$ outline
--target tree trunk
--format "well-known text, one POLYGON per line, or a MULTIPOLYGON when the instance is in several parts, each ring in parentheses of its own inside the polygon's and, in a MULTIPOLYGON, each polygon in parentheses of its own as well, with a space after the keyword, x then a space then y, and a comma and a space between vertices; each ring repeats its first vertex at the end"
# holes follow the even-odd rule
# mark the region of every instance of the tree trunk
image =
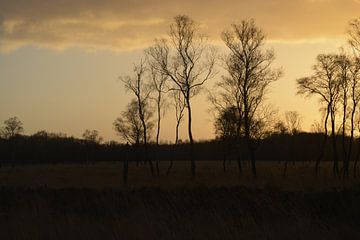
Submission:
POLYGON ((154 176, 154 170, 151 158, 150 159, 148 154, 147 137, 147 129, 145 121, 145 118, 142 107, 140 100, 138 100, 139 109, 139 113, 140 119, 142 123, 143 129, 144 144, 145 156, 145 162, 148 162, 150 166, 151 175, 154 176))
POLYGON ((328 118, 330 113, 330 109, 329 106, 328 106, 326 115, 324 123, 324 131, 325 129, 324 138, 321 147, 320 154, 316 161, 315 166, 315 172, 316 176, 318 176, 319 170, 319 166, 320 162, 323 157, 327 140, 327 136, 328 132, 327 126, 328 118))
POLYGON ((161 115, 161 108, 160 103, 161 99, 161 95, 160 94, 158 98, 157 109, 158 119, 157 123, 157 127, 156 142, 157 149, 156 164, 157 176, 161 175, 160 174, 159 165, 159 157, 158 153, 159 147, 159 139, 160 131, 161 115))
POLYGON ((331 116, 332 136, 333 154, 333 173, 335 177, 338 177, 339 175, 338 159, 337 152, 336 140, 335 125, 335 114, 333 110, 332 109, 331 116))
POLYGON ((250 125, 249 121, 248 114, 249 113, 245 112, 244 122, 245 128, 245 137, 247 144, 248 151, 249 153, 251 168, 252 173, 253 177, 256 177, 257 172, 256 171, 255 155, 253 146, 252 141, 250 134, 250 125))
POLYGON ((175 145, 179 144, 178 143, 179 137, 179 128, 180 122, 178 121, 176 125, 175 140, 175 145))
POLYGON ((351 114, 351 123, 350 138, 349 142, 348 155, 346 160, 346 164, 344 166, 344 177, 348 178, 349 176, 349 172, 350 162, 352 155, 352 151, 354 136, 354 119, 356 108, 356 104, 357 103, 353 102, 353 108, 351 114))
POLYGON ((186 99, 187 106, 188 112, 188 132, 190 144, 190 151, 191 151, 190 155, 191 159, 191 174, 192 178, 195 178, 196 176, 196 168, 194 154, 194 145, 192 133, 192 122, 191 109, 189 96, 187 96, 186 99))
POLYGON ((346 146, 346 119, 347 103, 345 99, 346 99, 346 94, 344 98, 343 108, 343 112, 342 127, 342 141, 343 159, 343 177, 345 177, 348 175, 348 171, 345 169, 348 169, 347 165, 348 155, 348 154, 346 146))

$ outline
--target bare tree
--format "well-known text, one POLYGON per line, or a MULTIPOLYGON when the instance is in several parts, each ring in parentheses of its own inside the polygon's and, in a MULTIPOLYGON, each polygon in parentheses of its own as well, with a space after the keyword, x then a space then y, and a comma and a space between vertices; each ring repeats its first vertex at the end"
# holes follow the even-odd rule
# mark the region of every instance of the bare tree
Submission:
MULTIPOLYGON (((183 97, 182 93, 179 91, 173 91, 170 93, 173 99, 173 103, 172 104, 175 110, 176 123, 175 130, 175 144, 176 146, 179 142, 179 128, 184 116, 184 112, 186 104, 183 97)), ((170 158, 170 164, 167 170, 167 173, 165 174, 169 175, 171 170, 173 166, 173 160, 174 159, 170 158)))
POLYGON ((354 52, 355 57, 360 57, 360 18, 356 19, 354 19, 350 21, 348 31, 348 42, 352 48, 354 52))
POLYGON ((191 147, 191 173, 194 178, 196 174, 196 168, 194 154, 192 127, 192 116, 191 99, 198 94, 205 82, 214 76, 215 57, 213 52, 206 43, 206 38, 199 33, 198 25, 189 17, 185 15, 179 15, 174 18, 174 22, 170 25, 169 42, 164 39, 157 40, 154 46, 150 47, 147 51, 148 56, 156 65, 157 70, 171 79, 175 86, 174 90, 181 92, 185 100, 188 116, 188 134, 191 147), (170 50, 174 50, 172 55, 170 50))
POLYGON ((89 156, 94 154, 94 149, 98 143, 99 145, 103 140, 104 139, 100 136, 98 131, 96 130, 92 130, 86 129, 83 134, 82 136, 84 140, 85 145, 86 157, 86 162, 89 163, 89 156))
POLYGON ((323 125, 321 122, 322 121, 314 121, 312 125, 311 126, 311 132, 316 133, 322 133, 324 132, 323 125))
POLYGON ((83 134, 82 136, 84 140, 92 143, 101 143, 103 140, 104 139, 100 136, 98 131, 96 130, 92 130, 86 129, 83 134))
POLYGON ((274 132, 277 134, 284 135, 288 133, 288 128, 284 122, 285 121, 280 120, 278 121, 274 124, 274 132))
POLYGON ((301 130, 301 119, 300 114, 296 111, 289 111, 285 112, 285 123, 286 127, 290 133, 294 135, 295 134, 300 132, 301 130))
MULTIPOLYGON (((340 83, 340 101, 342 108, 342 121, 341 128, 342 144, 343 166, 343 177, 348 176, 348 172, 349 166, 348 161, 350 157, 351 153, 348 151, 347 147, 346 140, 348 113, 351 107, 349 103, 349 97, 351 89, 350 84, 350 75, 351 61, 346 54, 342 53, 337 56, 336 62, 338 66, 338 71, 337 76, 340 83)), ((349 145, 349 151, 351 148, 349 145)), ((355 114, 355 110, 353 113, 355 114)), ((352 118, 354 117, 352 114, 352 118)))
MULTIPOLYGON (((290 149, 293 149, 295 144, 293 136, 300 132, 301 130, 301 118, 298 112, 294 111, 286 111, 284 115, 284 119, 285 119, 284 123, 285 133, 292 135, 289 139, 288 137, 288 142, 291 146, 290 149)), ((285 177, 286 176, 289 160, 292 159, 293 161, 292 160, 293 165, 295 165, 296 159, 296 155, 291 152, 290 153, 289 149, 283 151, 286 153, 284 164, 283 176, 285 177)))
POLYGON ((139 64, 134 66, 134 76, 124 76, 119 79, 124 83, 125 89, 133 93, 136 98, 138 114, 140 121, 142 124, 143 138, 143 142, 145 150, 145 157, 146 162, 148 162, 150 166, 151 174, 154 175, 154 171, 152 161, 148 154, 147 148, 149 128, 147 122, 148 123, 152 113, 151 113, 149 104, 149 100, 151 92, 151 88, 145 80, 145 73, 146 71, 145 64, 142 60, 139 64))
POLYGON ((153 99, 155 100, 157 116, 157 122, 156 139, 156 143, 157 147, 159 144, 159 140, 161 125, 161 117, 165 115, 166 105, 166 103, 164 93, 168 92, 167 91, 166 88, 166 84, 167 76, 162 74, 156 70, 153 66, 150 66, 150 70, 152 82, 151 85, 154 90, 156 94, 156 95, 153 99))
MULTIPOLYGON (((159 144, 159 140, 161 125, 161 119, 165 114, 166 107, 166 103, 164 93, 166 93, 166 86, 167 76, 160 72, 156 70, 156 68, 150 63, 150 73, 152 81, 151 85, 155 92, 156 96, 153 98, 155 102, 156 106, 157 117, 156 134, 156 145, 158 148, 159 144)), ((157 175, 160 175, 158 156, 156 158, 156 165, 157 175)))
MULTIPOLYGON (((360 91, 358 88, 360 75, 359 67, 360 63, 360 18, 356 19, 350 20, 348 31, 348 42, 352 48, 354 57, 353 58, 353 63, 351 69, 351 84, 353 89, 352 92, 352 102, 353 106, 351 114, 351 126, 350 141, 353 142, 354 120, 354 116, 356 111, 355 108, 358 104, 358 94, 360 91)), ((356 177, 357 165, 360 155, 360 137, 359 140, 359 145, 358 143, 359 149, 357 155, 354 161, 353 172, 354 170, 354 177, 356 177)), ((349 153, 351 153, 351 145, 349 145, 349 153)))
POLYGON ((179 91, 172 91, 173 104, 175 111, 176 122, 175 133, 175 144, 178 144, 179 138, 179 128, 184 116, 184 112, 186 104, 183 97, 181 92, 179 91))
POLYGON ((227 69, 229 77, 233 79, 233 84, 237 87, 241 98, 244 135, 248 151, 250 158, 252 174, 256 176, 255 152, 256 148, 254 141, 254 137, 258 135, 262 126, 263 121, 259 121, 256 117, 263 118, 259 116, 260 108, 264 101, 264 97, 270 83, 277 80, 281 75, 281 70, 277 69, 272 69, 271 65, 275 59, 274 51, 270 50, 263 50, 265 40, 265 36, 262 31, 255 24, 254 20, 244 20, 237 24, 233 24, 230 30, 227 30, 222 33, 222 39, 230 51, 227 57, 227 69))
POLYGON ((241 136, 239 134, 239 115, 237 107, 229 107, 224 109, 218 109, 218 114, 214 124, 216 137, 222 142, 223 148, 223 167, 224 173, 226 170, 226 162, 228 153, 232 148, 238 149, 237 153, 238 153, 237 159, 238 161, 239 173, 242 173, 242 168, 240 154, 240 144, 239 144, 241 136))
POLYGON ((339 67, 338 72, 338 77, 340 82, 341 92, 341 102, 343 110, 342 113, 342 138, 343 160, 343 177, 349 177, 349 166, 352 155, 352 148, 354 136, 355 124, 355 118, 358 111, 358 107, 360 99, 360 58, 353 58, 343 53, 338 56, 337 63, 339 67), (350 137, 347 143, 347 130, 350 129, 350 137), (350 119, 350 125, 347 124, 350 119))
POLYGON ((223 143, 224 152, 223 159, 223 168, 225 172, 226 156, 228 151, 235 147, 232 145, 237 145, 235 148, 236 150, 239 175, 242 171, 241 156, 242 139, 244 131, 244 125, 243 118, 244 110, 242 90, 240 85, 242 73, 234 69, 234 62, 236 59, 226 55, 222 60, 224 69, 228 72, 229 76, 222 76, 222 80, 217 82, 216 83, 212 92, 209 92, 209 99, 213 106, 213 109, 216 113, 215 130, 216 135, 220 138, 223 143), (236 128, 232 130, 228 129, 229 127, 233 127, 233 124, 236 124, 236 128))
POLYGON ((132 144, 139 145, 143 140, 143 135, 142 124, 138 116, 138 105, 136 100, 132 100, 128 105, 126 109, 122 112, 121 116, 116 119, 113 124, 114 129, 120 137, 120 138, 126 142, 130 142, 132 144))
POLYGON ((24 132, 23 123, 15 116, 16 117, 12 117, 4 121, 4 125, 1 130, 2 135, 6 138, 11 138, 24 132))
POLYGON ((319 163, 323 156, 327 138, 328 131, 327 126, 329 117, 330 115, 333 156, 333 172, 336 177, 339 173, 338 164, 338 160, 336 144, 336 134, 335 121, 337 106, 340 96, 340 83, 337 77, 338 66, 337 61, 337 55, 333 54, 321 54, 317 56, 316 63, 313 67, 314 74, 312 76, 298 79, 297 78, 298 94, 307 96, 311 96, 315 95, 320 97, 320 102, 324 104, 325 111, 324 126, 325 131, 320 154, 316 161, 315 168, 316 174, 318 174, 319 163))
MULTIPOLYGON (((15 161, 16 137, 24 132, 23 123, 15 116, 16 117, 11 117, 8 119, 4 121, 4 125, 0 131, 1 135, 10 140, 12 148, 11 155, 11 159, 12 167, 16 166, 15 165, 15 161)), ((0 163, 0 168, 1 166, 1 161, 0 163)))

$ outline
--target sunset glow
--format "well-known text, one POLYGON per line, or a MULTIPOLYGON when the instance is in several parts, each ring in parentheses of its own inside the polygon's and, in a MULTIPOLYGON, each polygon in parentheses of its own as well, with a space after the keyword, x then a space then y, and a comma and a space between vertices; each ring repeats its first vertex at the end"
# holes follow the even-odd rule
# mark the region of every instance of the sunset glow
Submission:
MULTIPOLYGON (((164 1, 160 0, 152 1, 138 0, 134 1, 58 0, 44 2, 40 0, 24 0, 18 1, 0 0, 0 123, 12 116, 17 116, 23 122, 26 134, 32 134, 38 131, 62 132, 79 138, 85 129, 97 129, 105 140, 118 140, 111 124, 124 108, 132 97, 124 91, 123 86, 117 77, 131 73, 134 64, 144 57, 143 50, 150 46, 156 38, 166 37, 169 30, 169 24, 176 14, 187 14, 200 24, 201 31, 209 37, 210 43, 217 47, 220 53, 224 53, 225 48, 220 38, 221 32, 235 22, 252 17, 267 36, 267 46, 274 49, 276 56, 275 67, 282 67, 284 74, 280 80, 271 85, 267 100, 277 111, 280 118, 285 111, 297 110, 303 118, 303 130, 310 130, 312 122, 321 120, 317 99, 306 99, 296 95, 296 79, 310 74, 316 55, 322 53, 336 53, 341 46, 346 47, 346 33, 349 21, 360 16, 360 0, 290 0, 196 1, 164 1)), ((194 99, 193 133, 196 140, 214 138, 213 116, 210 110, 211 106, 205 91, 194 99)), ((174 115, 171 106, 166 113, 160 138, 165 141, 174 141, 174 115)), ((219 74, 206 85, 208 89, 225 73, 218 65, 219 74)), ((186 121, 181 128, 181 138, 186 139, 186 121)))

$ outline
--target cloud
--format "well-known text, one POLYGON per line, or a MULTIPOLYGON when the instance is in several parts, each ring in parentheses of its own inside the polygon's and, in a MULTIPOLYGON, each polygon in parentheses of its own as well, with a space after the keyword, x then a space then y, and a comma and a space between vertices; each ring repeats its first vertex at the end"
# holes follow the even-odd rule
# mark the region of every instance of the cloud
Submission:
POLYGON ((95 0, 54 0, 50 1, 36 0, 0 0, 0 50, 5 51, 11 51, 20 47, 30 45, 49 48, 60 49, 71 47, 79 47, 87 49, 93 49, 104 48, 121 51, 142 48, 150 44, 154 38, 167 34, 169 23, 176 14, 187 14, 203 25, 203 29, 212 39, 219 39, 220 32, 232 23, 245 18, 254 18, 258 25, 262 27, 270 39, 275 40, 295 41, 299 39, 335 38, 344 34, 348 21, 353 18, 359 17, 360 7, 359 0, 244 0, 240 1, 234 0, 223 1, 211 0, 192 1, 188 0, 179 1, 175 0, 124 0, 120 1, 112 0, 99 1, 95 0))

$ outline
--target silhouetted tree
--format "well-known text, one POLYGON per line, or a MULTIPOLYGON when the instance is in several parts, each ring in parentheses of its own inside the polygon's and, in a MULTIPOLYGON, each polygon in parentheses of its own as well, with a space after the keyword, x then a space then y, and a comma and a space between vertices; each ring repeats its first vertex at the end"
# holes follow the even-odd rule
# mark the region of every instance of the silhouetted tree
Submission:
POLYGON ((348 31, 348 42, 352 48, 354 53, 355 57, 359 58, 360 56, 360 18, 356 19, 354 19, 350 21, 348 31))
POLYGON ((154 175, 154 171, 152 161, 149 156, 147 147, 149 130, 149 125, 148 123, 151 117, 152 113, 150 109, 149 100, 151 92, 151 86, 146 82, 145 75, 146 69, 145 64, 142 60, 139 64, 134 66, 134 76, 128 76, 120 77, 120 80, 124 83, 125 89, 131 92, 135 95, 137 104, 138 116, 142 124, 143 138, 143 142, 145 150, 145 160, 149 163, 150 167, 151 174, 154 175))
POLYGON ((282 120, 280 120, 276 122, 274 126, 274 131, 276 134, 283 135, 288 133, 288 131, 289 133, 288 128, 282 120))
POLYGON ((3 122, 4 126, 1 129, 1 135, 5 138, 11 138, 24 132, 23 124, 16 116, 8 119, 3 122))
POLYGON ((349 166, 352 155, 352 148, 354 136, 355 122, 355 118, 358 111, 358 106, 360 99, 360 58, 352 58, 344 53, 338 54, 337 64, 339 65, 338 76, 340 82, 341 92, 342 116, 342 138, 343 160, 343 176, 348 178, 349 174, 349 166), (350 137, 347 143, 347 131, 350 127, 350 137), (347 124, 350 119, 350 125, 347 124))
MULTIPOLYGON (((182 93, 179 91, 172 91, 170 93, 173 99, 173 103, 172 104, 175 110, 176 123, 175 130, 175 144, 176 146, 179 142, 179 128, 184 116, 184 112, 186 104, 183 97, 182 93)), ((173 158, 170 158, 170 164, 167 170, 167 173, 165 174, 169 175, 171 170, 173 166, 173 158)))
POLYGON ((321 121, 314 121, 312 125, 311 126, 311 132, 316 133, 324 133, 323 125, 322 125, 321 121))
MULTIPOLYGON (((236 143, 239 143, 241 137, 239 133, 239 125, 241 120, 239 114, 237 107, 229 107, 223 110, 218 109, 219 112, 214 124, 216 137, 222 141, 223 145, 223 170, 226 171, 226 160, 229 149, 233 148, 240 149, 240 145, 236 146, 236 143)), ((241 173, 242 169, 240 155, 237 156, 238 161, 239 173, 241 173)), ((239 154, 239 149, 237 153, 239 154)))
POLYGON ((170 26, 170 31, 169 35, 170 41, 164 40, 166 39, 157 40, 154 46, 150 47, 147 51, 147 53, 154 62, 157 70, 171 79, 175 86, 174 90, 180 91, 183 95, 186 105, 188 116, 188 132, 191 149, 191 169, 192 177, 195 177, 196 173, 196 168, 194 156, 194 142, 192 132, 192 116, 191 99, 198 94, 204 83, 209 79, 214 76, 215 57, 213 52, 211 52, 207 44, 203 35, 199 34, 199 30, 197 24, 189 17, 185 15, 179 15, 174 18, 174 22, 170 26), (173 47, 174 53, 171 57, 170 48, 173 47))
MULTIPOLYGON (((354 90, 358 87, 360 75, 359 71, 360 59, 360 18, 356 19, 354 19, 350 21, 348 31, 348 42, 350 45, 353 51, 353 62, 351 70, 351 77, 352 87, 354 88, 352 98, 353 105, 354 107, 352 112, 351 123, 351 140, 353 140, 354 123, 354 119, 353 117, 355 114, 355 106, 357 106, 359 101, 357 98, 360 91, 360 90, 354 90)), ((359 149, 357 155, 354 161, 354 175, 356 178, 357 165, 360 155, 360 137, 359 140, 359 145, 358 143, 359 149)), ((349 153, 351 150, 351 145, 349 145, 349 153)))
POLYGON ((300 114, 296 111, 289 111, 285 112, 285 121, 286 127, 290 133, 294 135, 295 134, 300 132, 301 130, 301 119, 300 114))
POLYGON ((176 122, 175 133, 175 144, 178 144, 179 138, 179 128, 184 116, 184 112, 186 105, 186 104, 181 92, 179 91, 172 91, 173 103, 173 104, 175 111, 176 122))
POLYGON ((325 111, 324 126, 325 132, 320 154, 316 162, 315 167, 316 174, 318 174, 319 163, 323 156, 327 139, 327 129, 329 115, 331 122, 331 133, 332 139, 333 159, 334 163, 333 168, 333 172, 336 177, 339 173, 338 164, 338 160, 336 144, 336 134, 335 121, 337 106, 339 100, 340 94, 340 82, 337 76, 338 67, 337 60, 337 55, 333 54, 321 54, 317 56, 316 63, 313 67, 314 74, 312 76, 298 79, 297 78, 298 94, 303 95, 309 96, 316 95, 320 97, 320 101, 325 104, 325 111))
MULTIPOLYGON (((295 111, 286 111, 284 115, 284 122, 280 122, 283 124, 284 129, 280 129, 283 131, 280 134, 284 135, 282 136, 288 138, 290 149, 294 149, 294 136, 300 132, 301 128, 301 119, 299 113, 295 111)), ((292 162, 294 166, 295 162, 296 154, 295 154, 288 149, 284 149, 284 153, 285 153, 283 176, 285 177, 287 172, 288 164, 291 159, 293 160, 292 162)), ((280 127, 279 125, 278 128, 280 127)))
POLYGON ((93 155, 94 156, 96 151, 95 150, 96 146, 102 142, 103 140, 104 139, 100 136, 98 131, 96 130, 92 130, 86 129, 83 134, 82 136, 85 142, 86 157, 86 161, 90 163, 90 159, 89 155, 93 155))
POLYGON ((104 139, 100 136, 98 131, 96 130, 92 130, 86 129, 83 134, 82 136, 85 141, 93 143, 101 143, 103 140, 104 139))
MULTIPOLYGON (((161 117, 166 114, 165 113, 166 107, 166 103, 164 93, 166 93, 166 86, 167 76, 160 72, 156 70, 156 68, 150 63, 150 73, 152 81, 151 85, 154 90, 156 95, 153 99, 155 100, 157 116, 156 133, 156 143, 157 149, 159 146, 159 140, 161 125, 161 117)), ((156 157, 156 165, 157 175, 159 175, 160 174, 158 157, 156 157)))
POLYGON ((114 129, 120 137, 123 140, 132 144, 139 145, 143 140, 143 135, 142 124, 138 116, 138 105, 136 100, 132 100, 127 106, 126 110, 124 110, 121 114, 121 116, 116 119, 113 124, 114 129))
POLYGON ((250 157, 252 174, 256 177, 255 148, 254 140, 255 136, 260 136, 263 121, 259 121, 260 106, 263 104, 266 91, 270 83, 277 80, 281 75, 281 71, 272 69, 271 65, 275 59, 274 51, 270 50, 264 50, 263 48, 265 37, 261 29, 258 28, 253 20, 244 20, 237 24, 233 24, 230 30, 227 30, 222 33, 222 39, 230 51, 227 57, 226 69, 229 75, 229 78, 233 79, 232 83, 236 86, 241 97, 243 125, 244 127, 244 135, 250 157))
MULTIPOLYGON (((15 163, 15 155, 16 141, 16 137, 24 132, 23 123, 15 116, 16 117, 11 117, 8 119, 4 121, 4 125, 1 130, 1 135, 5 138, 10 140, 11 144, 11 150, 12 148, 11 155, 11 159, 12 167, 14 167, 15 163)), ((0 168, 1 166, 1 160, 0 162, 0 168)))

